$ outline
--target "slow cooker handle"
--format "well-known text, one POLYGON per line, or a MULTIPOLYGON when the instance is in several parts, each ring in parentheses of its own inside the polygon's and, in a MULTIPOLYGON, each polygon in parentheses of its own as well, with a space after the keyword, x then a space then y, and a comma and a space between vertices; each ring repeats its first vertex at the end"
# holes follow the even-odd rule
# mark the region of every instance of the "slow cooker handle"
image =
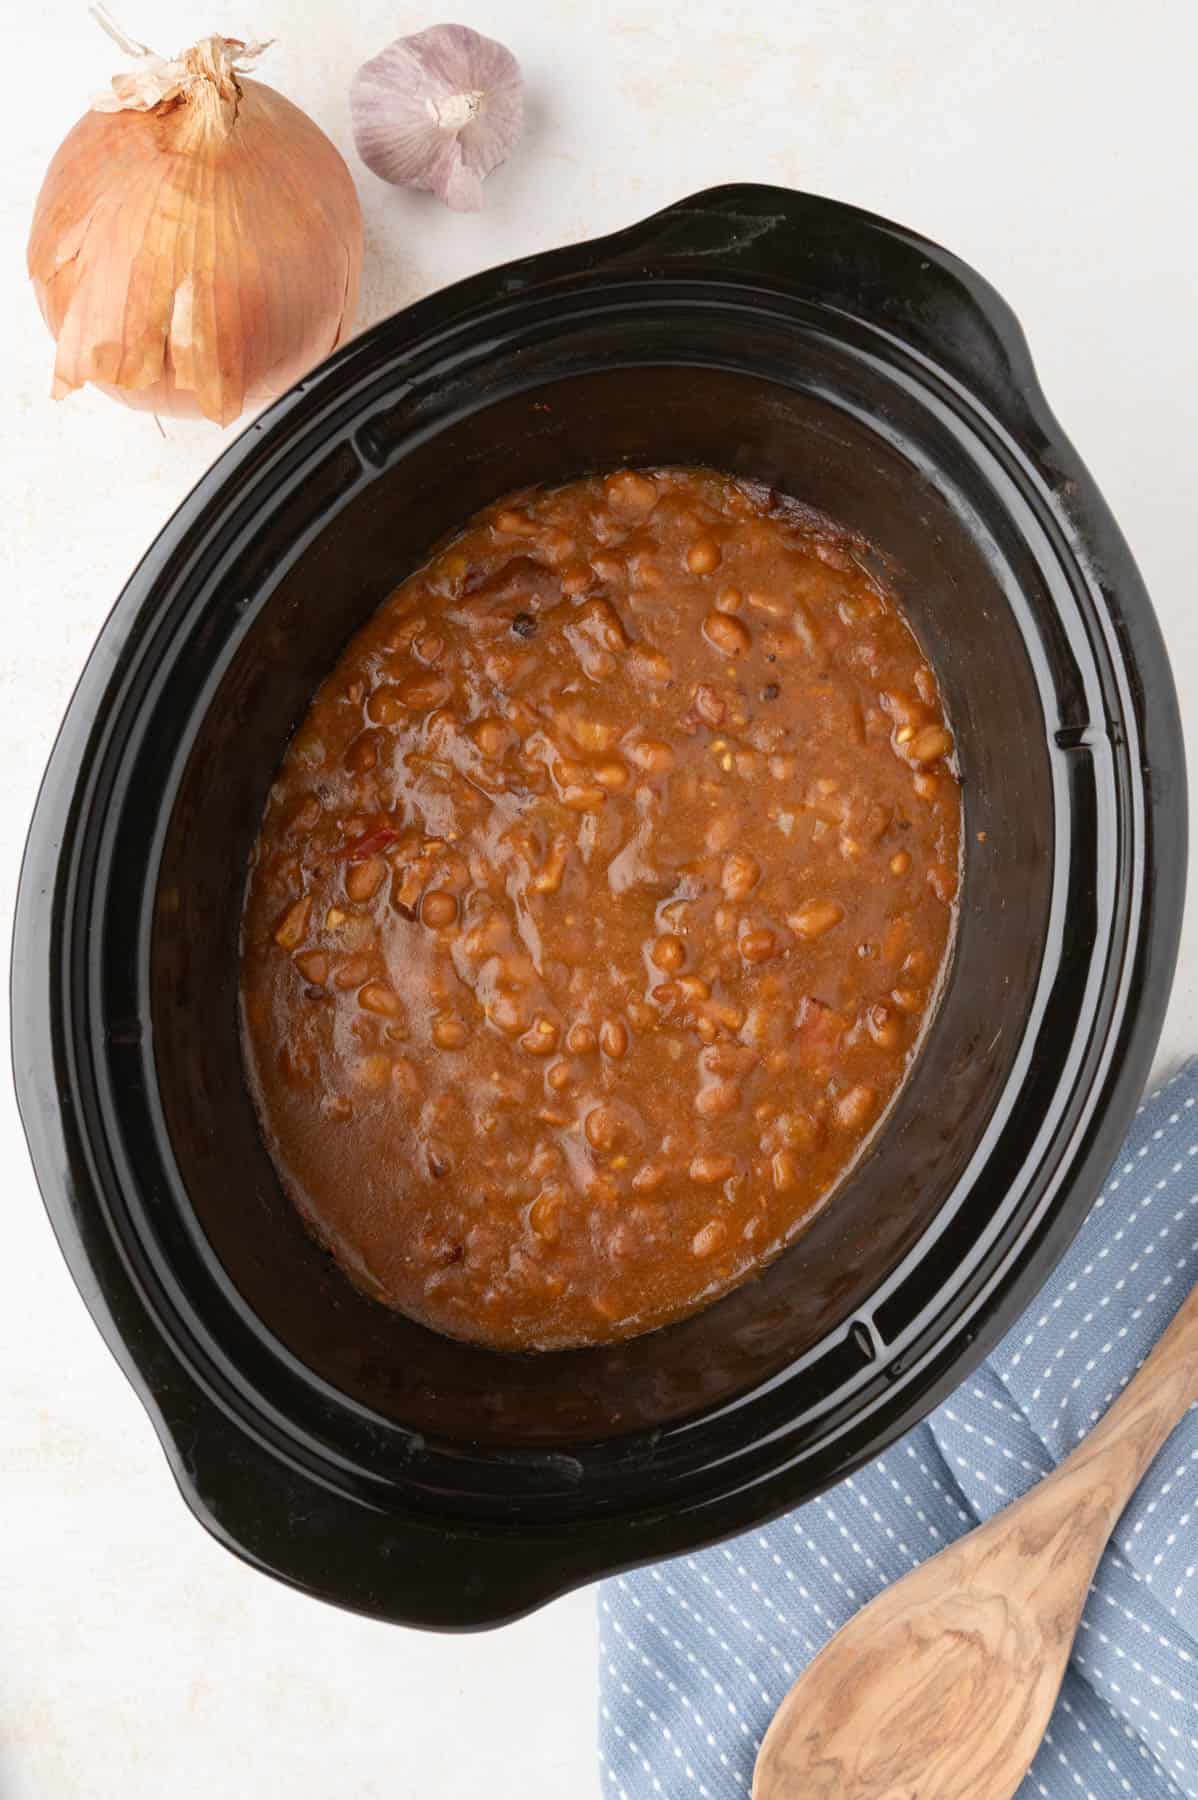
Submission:
POLYGON ((674 204, 624 232, 580 248, 593 253, 595 270, 635 269, 639 274, 738 276, 779 285, 817 305, 851 316, 899 341, 990 408, 1020 438, 1039 454, 1060 431, 1052 427, 1024 334, 1013 312, 993 287, 971 267, 935 243, 882 217, 836 200, 776 186, 740 184, 706 190, 674 204))

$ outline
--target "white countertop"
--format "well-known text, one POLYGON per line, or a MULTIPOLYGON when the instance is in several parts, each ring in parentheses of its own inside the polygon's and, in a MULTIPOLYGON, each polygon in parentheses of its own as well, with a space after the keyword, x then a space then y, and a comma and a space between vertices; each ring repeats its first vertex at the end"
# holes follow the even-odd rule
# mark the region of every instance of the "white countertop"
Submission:
MULTIPOLYGON (((516 255, 612 230, 704 185, 755 178, 815 189, 890 215, 947 244, 989 276, 1023 319, 1049 398, 1104 490, 1140 561, 1172 654, 1193 750, 1198 723, 1198 610, 1194 603, 1195 458, 1198 453, 1198 116, 1191 91, 1198 30, 1190 0, 904 0, 813 0, 777 9, 735 0, 652 6, 628 0, 484 0, 460 17, 513 47, 529 78, 530 130, 514 162, 489 180, 483 214, 462 217, 380 185, 354 158, 345 97, 354 68, 391 38, 440 16, 382 0, 246 0, 212 9, 199 0, 112 0, 124 28, 168 52, 213 29, 277 38, 261 74, 312 114, 349 155, 365 203, 368 237, 363 324, 463 274, 516 255)), ((150 1424, 93 1328, 55 1247, 33 1183, 7 1084, 0 1103, 5 1225, 0 1274, 5 1400, 0 1415, 0 1790, 3 1800, 260 1800, 571 1799, 595 1793, 593 1595, 579 1593, 499 1635, 440 1639, 365 1622, 307 1600, 242 1567, 194 1524, 178 1499, 150 1424)), ((51 346, 23 277, 24 239, 41 174, 61 136, 120 61, 74 0, 9 7, 0 192, 0 370, 10 424, 3 442, 4 649, 0 652, 0 905, 5 943, 23 833, 55 728, 96 631, 137 556, 229 436, 208 425, 156 424, 91 393, 50 402, 51 346)), ((1198 1047, 1198 908, 1192 907, 1159 1067, 1198 1047)))

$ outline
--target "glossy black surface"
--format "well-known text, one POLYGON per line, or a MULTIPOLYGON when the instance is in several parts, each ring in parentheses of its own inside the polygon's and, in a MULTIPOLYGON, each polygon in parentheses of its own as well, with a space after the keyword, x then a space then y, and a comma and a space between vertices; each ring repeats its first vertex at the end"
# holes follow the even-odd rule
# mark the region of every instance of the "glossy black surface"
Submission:
POLYGON ((310 1592, 394 1620, 448 1628, 495 1624, 595 1575, 744 1528, 808 1497, 884 1447, 969 1370, 1043 1280, 1091 1202, 1134 1108, 1156 1041, 1175 956, 1184 880, 1186 817, 1182 747, 1172 684, 1148 601, 1123 539, 1041 397, 1018 325, 987 284, 938 247, 852 208, 776 189, 742 186, 699 195, 616 237, 507 266, 439 294, 365 334, 278 403, 223 455, 155 543, 116 606, 73 700, 38 803, 22 878, 13 962, 14 1055, 23 1120, 54 1227, 93 1314, 153 1415, 189 1505, 231 1549, 310 1592), (303 1233, 261 1147, 240 1073, 235 1016, 237 922, 246 856, 285 740, 344 641, 435 540, 504 489, 627 462, 707 462, 766 479, 862 529, 899 565, 902 596, 946 686, 966 780, 967 854, 960 939, 949 986, 918 1068, 867 1161, 806 1236, 767 1273, 695 1319, 613 1349, 519 1359, 449 1342, 364 1300, 303 1233))

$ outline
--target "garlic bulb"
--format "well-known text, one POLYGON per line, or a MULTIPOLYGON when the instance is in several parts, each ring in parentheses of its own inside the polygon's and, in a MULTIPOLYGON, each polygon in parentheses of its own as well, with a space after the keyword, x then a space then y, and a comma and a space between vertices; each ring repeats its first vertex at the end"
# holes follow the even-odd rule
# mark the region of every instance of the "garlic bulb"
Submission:
POLYGON ((281 393, 342 341, 354 316, 362 261, 363 229, 355 186, 343 158, 310 118, 273 89, 243 76, 246 66, 267 46, 213 35, 169 61, 122 37, 102 16, 100 21, 137 61, 71 130, 50 165, 35 208, 27 260, 39 305, 57 344, 53 391, 58 398, 89 381, 130 405, 170 414, 201 414, 225 425, 248 405, 281 393))
POLYGON ((373 172, 393 184, 430 190, 453 209, 478 210, 482 203, 481 179, 506 159, 523 131, 523 84, 517 59, 503 46, 462 25, 442 24, 394 42, 359 70, 350 89, 355 141, 360 155, 373 172))

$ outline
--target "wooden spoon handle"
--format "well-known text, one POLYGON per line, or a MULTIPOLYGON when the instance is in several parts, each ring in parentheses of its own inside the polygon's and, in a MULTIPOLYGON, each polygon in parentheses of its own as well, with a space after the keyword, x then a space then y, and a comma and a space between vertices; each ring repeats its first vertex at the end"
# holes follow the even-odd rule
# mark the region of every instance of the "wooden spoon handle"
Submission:
POLYGON ((1087 1487, 1096 1529, 1102 1531, 1103 1544, 1165 1439, 1198 1398, 1198 1290, 1192 1290, 1156 1346, 1123 1393, 1083 1441, 1043 1485, 1087 1487))

